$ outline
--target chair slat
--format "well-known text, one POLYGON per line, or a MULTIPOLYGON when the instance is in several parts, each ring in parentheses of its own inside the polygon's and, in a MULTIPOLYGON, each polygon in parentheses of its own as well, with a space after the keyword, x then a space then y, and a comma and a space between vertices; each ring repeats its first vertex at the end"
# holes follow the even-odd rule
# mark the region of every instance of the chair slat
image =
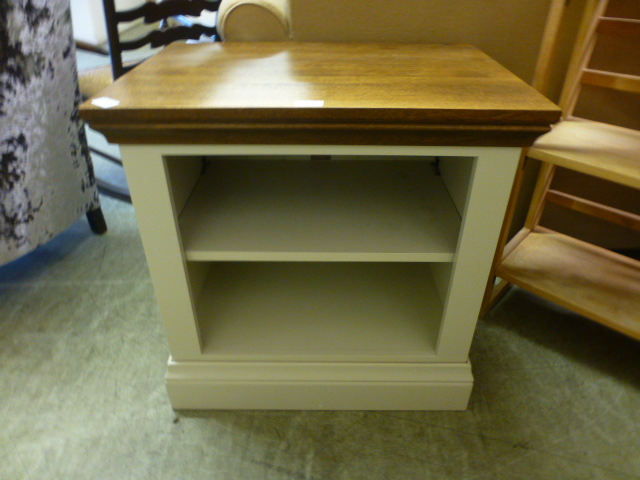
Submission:
POLYGON ((164 31, 157 30, 151 32, 143 37, 135 40, 120 43, 122 50, 135 50, 149 44, 154 48, 166 45, 175 41, 188 39, 197 40, 203 35, 212 37, 216 35, 217 31, 216 27, 207 27, 199 24, 195 24, 189 27, 185 26, 173 27, 164 31))
POLYGON ((217 11, 221 0, 171 0, 158 3, 152 2, 130 10, 116 12, 115 17, 117 22, 128 22, 143 18, 145 23, 153 23, 177 15, 199 16, 204 10, 209 11, 217 11))

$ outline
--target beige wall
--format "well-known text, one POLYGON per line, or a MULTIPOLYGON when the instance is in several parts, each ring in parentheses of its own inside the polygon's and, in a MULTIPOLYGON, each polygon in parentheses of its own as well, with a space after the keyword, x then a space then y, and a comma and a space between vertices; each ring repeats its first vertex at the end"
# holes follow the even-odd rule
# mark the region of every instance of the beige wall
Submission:
MULTIPOLYGON (((75 40, 83 41, 95 45, 106 42, 107 38, 106 27, 104 16, 103 4, 101 0, 71 0, 70 2, 74 35, 75 40)), ((140 5, 141 0, 116 0, 116 8, 120 10, 132 9, 140 5)))
POLYGON ((549 6, 548 0, 334 0, 291 0, 291 11, 294 41, 388 41, 414 43, 463 43, 475 45, 527 82, 532 80, 537 56, 549 6))

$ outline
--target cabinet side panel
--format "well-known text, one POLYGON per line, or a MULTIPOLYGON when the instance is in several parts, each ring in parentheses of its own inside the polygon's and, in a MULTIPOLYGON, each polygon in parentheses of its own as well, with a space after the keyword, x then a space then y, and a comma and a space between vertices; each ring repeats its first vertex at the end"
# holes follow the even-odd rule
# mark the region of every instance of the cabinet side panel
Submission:
POLYGON ((452 274, 453 266, 452 262, 439 262, 430 264, 430 268, 436 288, 438 296, 444 306, 447 297, 452 274))
POLYGON ((509 197, 521 150, 517 148, 485 148, 478 150, 478 155, 471 180, 469 193, 463 213, 462 225, 449 288, 445 302, 443 320, 437 349, 439 362, 461 362, 466 360, 479 314, 481 302, 509 197))
POLYGON ((204 166, 204 158, 196 156, 170 156, 165 158, 167 172, 169 179, 169 184, 176 212, 179 216, 189 198, 202 174, 204 166))
POLYGON ((473 175, 474 161, 474 157, 438 157, 440 174, 445 185, 456 207, 460 216, 462 216, 467 203, 470 182, 473 175))
POLYGON ((207 277, 209 274, 211 263, 207 262, 186 262, 190 286, 192 301, 197 304, 197 302, 204 290, 207 277))
POLYGON ((197 358, 200 354, 200 342, 190 293, 189 280, 177 223, 177 217, 168 178, 168 172, 160 149, 153 147, 122 145, 121 150, 125 169, 135 207, 143 244, 172 355, 176 358, 197 358))

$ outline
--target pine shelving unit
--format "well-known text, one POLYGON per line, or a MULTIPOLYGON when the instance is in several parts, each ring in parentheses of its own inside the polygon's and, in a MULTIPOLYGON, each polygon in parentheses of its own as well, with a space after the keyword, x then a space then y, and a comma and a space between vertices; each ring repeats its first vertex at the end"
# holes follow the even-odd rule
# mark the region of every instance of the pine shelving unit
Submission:
MULTIPOLYGON (((540 137, 527 152, 527 157, 543 163, 524 228, 503 248, 498 248, 482 311, 487 312, 513 283, 623 334, 640 340, 640 261, 575 237, 545 228, 543 215, 547 204, 553 204, 624 227, 635 233, 640 243, 640 210, 627 210, 554 188, 554 175, 559 167, 640 191, 640 131, 577 116, 581 95, 586 85, 625 94, 626 101, 640 105, 640 68, 637 61, 626 59, 612 71, 593 67, 593 56, 600 41, 613 38, 618 47, 640 40, 640 19, 613 17, 607 14, 624 7, 625 2, 601 0, 588 1, 560 104, 566 117, 552 131, 540 137), (494 285, 495 277, 501 280, 494 285)), ((512 217, 508 216, 503 227, 502 244, 512 217)), ((640 10, 635 6, 636 15, 640 15, 640 10)))

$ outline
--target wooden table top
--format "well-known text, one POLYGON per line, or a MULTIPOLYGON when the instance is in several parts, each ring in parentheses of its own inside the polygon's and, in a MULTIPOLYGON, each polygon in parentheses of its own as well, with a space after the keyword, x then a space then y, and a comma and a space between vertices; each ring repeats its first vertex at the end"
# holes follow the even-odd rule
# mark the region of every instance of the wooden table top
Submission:
POLYGON ((559 119, 561 110, 531 87, 474 47, 463 45, 381 44, 289 42, 282 43, 225 42, 210 44, 172 44, 98 94, 118 100, 119 106, 106 109, 92 104, 92 98, 81 107, 81 115, 90 125, 115 143, 308 144, 462 145, 527 146, 559 119))

